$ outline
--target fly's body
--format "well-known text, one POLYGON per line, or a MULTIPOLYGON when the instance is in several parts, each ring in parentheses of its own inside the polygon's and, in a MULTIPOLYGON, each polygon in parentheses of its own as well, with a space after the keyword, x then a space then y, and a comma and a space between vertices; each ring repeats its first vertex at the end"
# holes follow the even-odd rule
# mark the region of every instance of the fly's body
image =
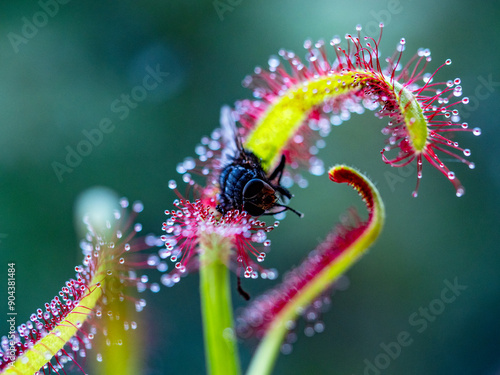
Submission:
POLYGON ((228 211, 234 209, 243 210, 254 216, 259 216, 265 214, 274 214, 288 210, 290 210, 301 216, 301 214, 291 208, 279 203, 279 196, 284 196, 289 199, 293 197, 288 190, 280 185, 281 178, 285 164, 285 158, 283 156, 279 165, 268 177, 260 164, 260 160, 252 153, 240 147, 238 155, 234 158, 233 162, 227 165, 220 174, 219 181, 221 191, 219 195, 219 204, 216 208, 223 214, 228 211), (280 206, 284 209, 279 210, 280 206))
POLYGON ((289 210, 302 217, 302 214, 287 206, 279 203, 279 198, 283 196, 289 199, 292 198, 292 194, 280 184, 285 165, 285 158, 283 154, 279 164, 273 172, 268 176, 262 167, 260 159, 250 151, 244 149, 238 136, 234 120, 229 107, 223 107, 221 113, 222 134, 225 146, 222 159, 225 164, 219 177, 220 192, 218 196, 217 210, 223 214, 231 210, 245 211, 253 216, 272 215, 289 210))

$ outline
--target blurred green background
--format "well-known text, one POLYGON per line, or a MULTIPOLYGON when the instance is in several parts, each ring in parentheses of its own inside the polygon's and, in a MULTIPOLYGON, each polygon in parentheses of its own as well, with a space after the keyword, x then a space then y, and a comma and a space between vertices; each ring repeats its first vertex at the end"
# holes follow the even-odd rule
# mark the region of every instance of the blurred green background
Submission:
MULTIPOLYGON (((443 1, 219 1, 229 9, 218 15, 213 1, 73 1, 60 5, 53 17, 22 41, 9 32, 22 37, 23 17, 31 21, 42 9, 36 1, 3 1, 0 6, 0 260, 2 285, 6 285, 7 262, 16 261, 18 324, 28 320, 30 314, 56 294, 81 261, 73 213, 75 200, 84 190, 97 185, 110 187, 120 195, 143 201, 146 209, 140 218, 146 232, 160 233, 164 210, 172 207, 173 194, 166 186, 171 178, 180 179, 174 170, 177 163, 194 154, 194 146, 218 124, 220 106, 252 95, 240 81, 281 48, 291 49, 304 56, 303 41, 353 33, 358 22, 375 37, 380 20, 386 24, 381 45, 382 57, 392 53, 401 36, 406 38, 405 62, 420 47, 431 48, 433 59, 428 70, 432 71, 448 57, 454 62, 439 73, 438 80, 461 78, 464 94, 472 99, 464 120, 483 129, 481 138, 464 132, 457 137, 462 147, 470 148, 477 169, 471 171, 464 165, 449 163, 468 191, 464 197, 457 198, 450 183, 429 165, 425 165, 419 198, 410 197, 417 177, 414 170, 405 174, 387 166, 379 159, 384 137, 379 130, 386 124, 368 112, 334 128, 320 154, 327 165, 344 162, 365 171, 376 181, 387 207, 387 221, 383 234, 369 254, 348 273, 349 287, 333 295, 331 309, 322 316, 326 326, 325 332, 308 339, 299 326, 292 354, 279 356, 275 374, 363 374, 367 360, 371 362, 403 331, 409 332, 413 341, 380 374, 500 374, 499 185, 498 151, 499 51, 500 6, 497 2, 443 1), (64 163, 68 146, 74 149, 84 137, 83 132, 97 128, 103 118, 111 118, 115 127, 70 173, 63 173, 60 180, 53 169, 53 162, 64 163), (112 109, 112 103, 142 82, 147 64, 169 73, 162 83, 126 114, 112 109), (420 332, 409 321, 410 316, 440 298, 445 279, 468 287, 420 332)), ((202 374, 204 366, 197 274, 193 274, 173 288, 144 296, 149 303, 142 316, 152 325, 142 327, 145 374, 202 374)), ((303 220, 291 214, 271 236, 273 244, 265 265, 279 269, 281 275, 298 262, 321 240, 343 212, 351 206, 361 207, 357 196, 345 186, 332 186, 326 177, 308 176, 309 188, 293 187, 293 207, 305 213, 303 220)), ((245 282, 245 287, 254 297, 273 282, 245 282)), ((245 342, 241 346, 242 363, 246 367, 254 346, 245 342)), ((2 310, 6 311, 6 288, 1 288, 2 310)), ((5 318, 0 324, 2 335, 8 330, 5 318)), ((245 305, 239 296, 235 295, 236 306, 245 305)))

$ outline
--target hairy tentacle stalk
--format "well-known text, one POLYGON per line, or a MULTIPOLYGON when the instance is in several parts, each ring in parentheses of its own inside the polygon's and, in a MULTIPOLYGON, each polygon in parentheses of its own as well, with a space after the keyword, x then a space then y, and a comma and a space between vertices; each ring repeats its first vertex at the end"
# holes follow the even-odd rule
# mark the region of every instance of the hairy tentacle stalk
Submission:
POLYGON ((106 272, 106 268, 103 264, 96 273, 89 285, 88 289, 84 286, 85 293, 79 300, 78 304, 74 304, 72 311, 68 313, 66 317, 53 327, 49 334, 42 338, 28 351, 21 356, 17 358, 15 362, 4 371, 3 374, 32 374, 38 371, 53 357, 58 353, 77 332, 94 310, 103 293, 103 284, 106 272))

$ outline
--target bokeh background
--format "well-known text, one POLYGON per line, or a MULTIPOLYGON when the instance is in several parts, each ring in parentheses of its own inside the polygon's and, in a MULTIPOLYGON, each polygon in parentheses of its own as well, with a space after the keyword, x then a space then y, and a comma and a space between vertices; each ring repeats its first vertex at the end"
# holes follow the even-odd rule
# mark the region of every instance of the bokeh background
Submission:
MULTIPOLYGON (((439 73, 439 80, 461 78, 464 94, 472 99, 463 119, 483 130, 481 138, 463 132, 457 139, 463 147, 471 148, 476 170, 457 163, 450 165, 467 189, 465 197, 457 198, 449 181, 426 164, 418 199, 410 197, 416 180, 415 170, 400 172, 385 165, 379 158, 384 139, 379 130, 386 124, 367 112, 333 129, 320 155, 327 165, 343 162, 367 172, 379 186, 387 208, 387 221, 383 234, 368 255, 348 273, 348 286, 333 296, 330 310, 322 315, 326 331, 308 339, 299 327, 292 353, 278 357, 275 374, 363 374, 367 363, 383 352, 381 344, 395 341, 402 330, 410 333, 413 340, 380 374, 500 374, 500 352, 499 191, 498 144, 500 137, 498 118, 500 75, 498 67, 500 5, 494 2, 446 1, 228 1, 72 1, 60 5, 55 15, 25 40, 15 38, 12 33, 22 37, 24 18, 31 20, 42 9, 36 1, 2 1, 0 8, 0 270, 2 310, 6 312, 7 261, 16 261, 18 323, 26 321, 34 310, 50 299, 74 273, 74 265, 81 263, 74 213, 75 200, 84 191, 98 184, 146 205, 140 219, 146 232, 159 234, 165 208, 170 208, 175 195, 166 187, 170 178, 180 179, 174 168, 184 157, 194 155, 194 146, 218 124, 220 106, 252 95, 240 85, 243 78, 283 47, 304 56, 303 41, 353 33, 356 23, 378 36, 377 25, 382 21, 386 25, 381 46, 382 55, 389 55, 401 37, 406 37, 405 62, 419 46, 432 49, 431 71, 449 57, 454 63, 439 73), (53 170, 53 162, 64 163, 68 146, 73 148, 107 116, 116 126, 71 173, 64 173, 61 181, 53 170), (141 83, 147 66, 159 64, 169 77, 127 114, 112 110, 112 103, 141 83), (468 287, 420 332, 409 321, 410 316, 440 298, 446 280, 455 281, 468 287)), ((197 275, 190 275, 175 287, 144 296, 149 303, 143 314, 141 345, 145 358, 142 374, 201 374, 205 371, 197 275)), ((326 177, 308 176, 308 188, 293 187, 293 207, 307 214, 302 220, 290 214, 270 237, 274 245, 265 262, 282 273, 300 261, 320 241, 348 207, 361 207, 357 196, 345 186, 332 186, 326 177)), ((254 297, 273 282, 247 282, 245 286, 254 297)), ((248 364, 254 345, 241 343, 242 366, 248 364)), ((6 319, 1 320, 0 329, 7 333, 6 319)), ((234 296, 236 306, 245 305, 239 296, 234 296)))

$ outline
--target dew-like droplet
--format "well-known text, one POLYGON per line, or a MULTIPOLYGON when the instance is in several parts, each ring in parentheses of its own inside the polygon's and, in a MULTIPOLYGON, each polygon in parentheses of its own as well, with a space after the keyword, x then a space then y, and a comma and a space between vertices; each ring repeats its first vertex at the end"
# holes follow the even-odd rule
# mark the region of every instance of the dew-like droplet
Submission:
POLYGON ((430 73, 426 73, 423 75, 423 79, 424 83, 428 83, 432 81, 431 80, 432 75, 430 73))
POLYGON ((267 273, 267 277, 269 280, 273 280, 277 278, 278 277, 278 273, 276 269, 269 269, 271 270, 267 270, 266 275, 267 273))
POLYGON ((160 285, 157 283, 152 283, 150 286, 150 288, 151 292, 156 293, 160 291, 160 285))
POLYGON ((148 257, 147 262, 148 266, 152 267, 156 267, 159 263, 160 262, 160 258, 156 255, 154 254, 148 257))
POLYGON ((168 183, 168 188, 173 190, 174 189, 177 187, 177 184, 175 180, 170 180, 168 183))
POLYGON ((319 321, 314 324, 314 329, 317 333, 321 333, 323 332, 325 328, 325 324, 323 322, 319 321))
POLYGON ((183 165, 183 163, 179 163, 178 165, 177 163, 176 169, 177 173, 182 174, 183 174, 187 171, 186 170, 183 165))
POLYGON ((312 337, 315 333, 314 328, 311 326, 306 326, 304 330, 304 334, 308 337, 312 337))
POLYGON ((167 248, 163 249, 160 249, 158 253, 161 259, 165 259, 169 257, 172 253, 171 249, 167 248))
POLYGON ((293 349, 292 345, 287 343, 285 343, 281 346, 281 350, 282 354, 286 355, 291 354, 291 353, 293 349))
POLYGON ((268 60, 268 64, 271 69, 274 69, 280 65, 280 61, 278 57, 274 55, 271 55, 268 60))
POLYGON ((473 129, 473 133, 476 137, 477 136, 481 135, 481 129, 477 127, 473 129))
POLYGON ((140 201, 135 201, 133 204, 132 208, 134 212, 139 213, 143 211, 144 207, 143 203, 140 201))
POLYGON ((156 267, 158 271, 162 273, 168 270, 168 266, 166 262, 160 262, 157 267, 156 267))
POLYGON ((190 170, 194 168, 195 168, 196 164, 194 158, 190 157, 184 158, 183 165, 186 170, 190 170))
POLYGON ((129 204, 129 203, 127 198, 124 197, 120 199, 119 203, 122 208, 127 208, 129 204))
POLYGON ((162 274, 160 281, 161 279, 162 284, 168 287, 172 287, 174 284, 173 280, 171 279, 170 275, 166 274, 164 274, 163 276, 162 274))

